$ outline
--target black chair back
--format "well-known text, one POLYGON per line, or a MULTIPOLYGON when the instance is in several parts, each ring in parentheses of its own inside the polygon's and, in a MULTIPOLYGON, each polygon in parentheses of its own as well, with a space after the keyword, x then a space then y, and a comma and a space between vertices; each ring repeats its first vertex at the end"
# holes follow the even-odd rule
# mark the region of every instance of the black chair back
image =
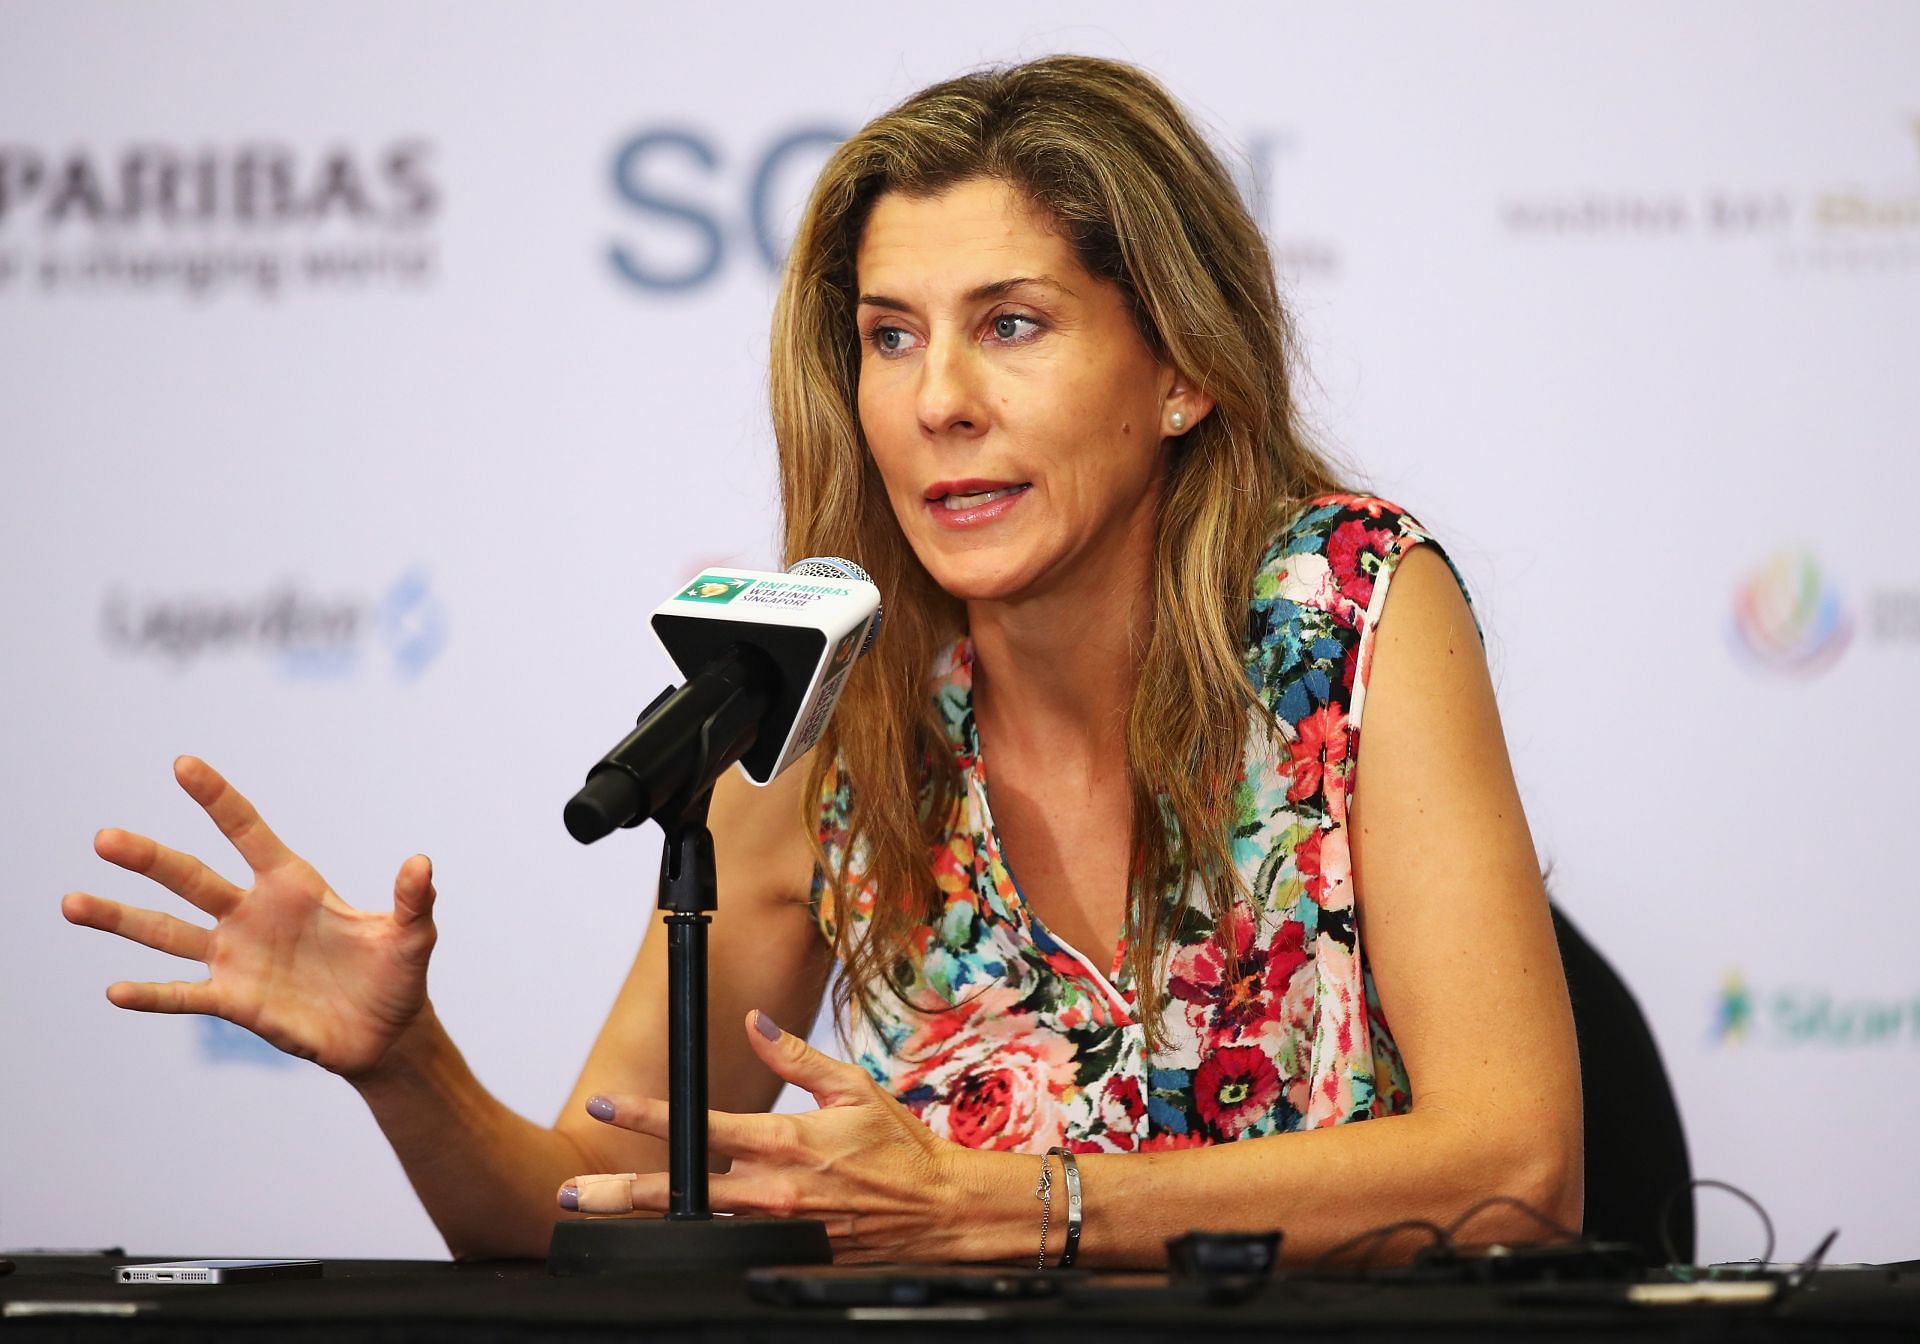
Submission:
POLYGON ((1660 1225, 1663 1208, 1672 1200, 1667 1227, 1673 1250, 1684 1264, 1694 1260, 1696 1235, 1690 1164, 1682 1124, 1668 1076, 1642 1010, 1620 977, 1556 906, 1551 912, 1570 994, 1582 1071, 1585 1148, 1585 1235, 1592 1240, 1633 1243, 1656 1265, 1668 1259, 1660 1225))

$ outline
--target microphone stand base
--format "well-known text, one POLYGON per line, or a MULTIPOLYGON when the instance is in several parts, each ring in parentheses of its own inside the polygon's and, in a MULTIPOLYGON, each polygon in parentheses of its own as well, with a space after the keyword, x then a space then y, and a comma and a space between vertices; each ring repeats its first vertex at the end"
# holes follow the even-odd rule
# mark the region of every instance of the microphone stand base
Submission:
POLYGON ((832 1253, 824 1222, 817 1220, 719 1216, 708 1219, 615 1218, 581 1218, 556 1222, 547 1260, 549 1275, 567 1277, 693 1273, 736 1270, 769 1265, 822 1265, 832 1263, 832 1253))

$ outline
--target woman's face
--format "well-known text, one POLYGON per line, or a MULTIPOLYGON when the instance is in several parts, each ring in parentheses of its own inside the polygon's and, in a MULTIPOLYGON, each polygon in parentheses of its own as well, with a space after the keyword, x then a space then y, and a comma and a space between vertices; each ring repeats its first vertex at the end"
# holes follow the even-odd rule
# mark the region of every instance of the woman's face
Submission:
POLYGON ((874 206, 857 252, 860 421, 896 517, 919 558, 942 588, 963 600, 998 600, 1060 592, 1129 572, 1140 554, 1148 554, 1171 414, 1182 410, 1189 428, 1207 409, 1144 345, 1117 286, 1087 273, 1049 215, 1002 181, 974 178, 932 198, 885 194, 874 206))

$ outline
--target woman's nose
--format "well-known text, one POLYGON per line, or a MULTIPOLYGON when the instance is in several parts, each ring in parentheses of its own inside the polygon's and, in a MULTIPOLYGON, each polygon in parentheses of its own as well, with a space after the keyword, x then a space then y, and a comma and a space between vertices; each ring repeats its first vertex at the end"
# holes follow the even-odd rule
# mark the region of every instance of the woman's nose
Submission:
POLYGON ((921 361, 916 407, 917 417, 922 431, 930 435, 980 433, 985 426, 977 371, 964 341, 936 340, 930 345, 921 361))

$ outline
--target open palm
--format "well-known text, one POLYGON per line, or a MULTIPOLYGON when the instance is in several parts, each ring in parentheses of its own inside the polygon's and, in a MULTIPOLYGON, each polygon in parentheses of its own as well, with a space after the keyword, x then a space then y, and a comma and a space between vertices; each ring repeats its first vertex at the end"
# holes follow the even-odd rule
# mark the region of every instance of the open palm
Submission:
POLYGON ((152 879, 216 920, 213 928, 76 891, 63 898, 62 912, 73 923, 108 931, 158 950, 207 964, 208 977, 197 982, 117 982, 106 991, 111 1002, 128 1010, 212 1014, 252 1030, 280 1049, 348 1077, 376 1066, 425 1004, 427 965, 435 939, 431 864, 422 855, 411 858, 399 869, 391 912, 362 911, 341 900, 316 870, 282 843, 249 802, 213 768, 191 756, 175 762, 175 776, 185 791, 201 805, 253 871, 253 885, 243 891, 196 858, 130 832, 109 828, 95 837, 95 851, 109 862, 152 879))

